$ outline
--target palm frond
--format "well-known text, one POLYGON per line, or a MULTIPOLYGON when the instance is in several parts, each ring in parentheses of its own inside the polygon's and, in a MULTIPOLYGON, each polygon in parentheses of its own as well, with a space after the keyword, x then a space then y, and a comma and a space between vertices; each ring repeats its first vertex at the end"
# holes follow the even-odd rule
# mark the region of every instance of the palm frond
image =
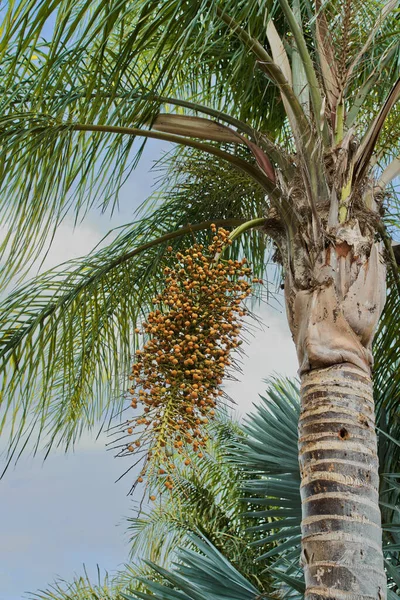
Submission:
POLYGON ((153 593, 158 598, 166 600, 178 599, 183 600, 220 600, 228 598, 232 600, 254 600, 255 596, 268 599, 273 597, 261 593, 244 577, 231 564, 211 543, 198 536, 192 535, 191 540, 197 551, 182 548, 177 551, 177 561, 174 571, 169 571, 149 562, 149 564, 160 577, 166 582, 163 584, 149 580, 142 580, 150 593, 134 592, 134 595, 123 594, 123 598, 128 600, 153 598, 153 593))
POLYGON ((271 189, 273 195, 271 182, 257 167, 235 154, 221 150, 211 145, 189 140, 179 136, 128 127, 61 123, 57 123, 46 115, 15 115, 3 117, 0 128, 10 142, 2 154, 3 186, 3 217, 8 229, 0 250, 3 256, 7 253, 7 260, 3 268, 4 274, 8 276, 17 272, 29 261, 36 259, 53 231, 72 206, 77 210, 76 218, 94 205, 99 191, 108 198, 108 188, 115 195, 130 171, 127 161, 136 135, 167 140, 202 150, 230 162, 235 166, 271 189), (9 194, 19 194, 19 202, 14 206, 8 202, 9 194), (88 205, 83 199, 91 196, 93 190, 93 197, 88 205), (75 159, 70 157, 68 149, 73 150, 75 159), (25 172, 24 179, 19 178, 21 171, 25 172), (118 166, 115 170, 114 159, 118 166), (120 155, 122 144, 124 148, 120 155))
MULTIPOLYGON (((152 2, 148 0, 144 3, 135 1, 126 6, 120 3, 111 7, 100 1, 95 7, 84 1, 73 4, 68 0, 58 0, 50 4, 41 2, 32 7, 27 3, 11 8, 9 18, 10 27, 3 28, 2 52, 11 60, 4 70, 5 77, 25 81, 26 74, 36 67, 40 70, 39 82, 44 92, 49 90, 48 81, 57 82, 57 93, 60 98, 65 76, 72 85, 77 74, 81 84, 88 83, 88 90, 81 86, 80 93, 88 100, 105 82, 112 85, 105 86, 111 101, 119 95, 118 84, 123 82, 159 93, 162 89, 183 92, 193 98, 198 94, 220 104, 213 108, 229 107, 228 114, 242 112, 242 120, 250 121, 245 111, 253 110, 263 122, 268 118, 268 112, 262 113, 258 106, 251 108, 249 100, 257 95, 265 105, 263 77, 254 79, 254 59, 234 36, 223 40, 226 29, 217 16, 216 4, 198 0, 188 5, 180 0, 152 2), (32 49, 37 43, 36 33, 45 27, 46 21, 55 15, 56 21, 52 39, 40 57, 42 62, 25 61, 23 69, 15 69, 15 65, 20 64, 27 53, 31 59, 32 49), (18 32, 25 39, 19 45, 14 35, 18 32), (64 72, 66 64, 71 67, 68 74, 64 72), (235 102, 240 94, 241 103, 235 102), (88 79, 88 73, 96 76, 88 79), (29 29, 27 23, 35 24, 29 29)), ((265 39, 264 16, 269 4, 237 3, 229 1, 225 7, 239 23, 245 23, 248 31, 257 39, 265 39)), ((143 103, 137 115, 144 111, 143 103)), ((153 111, 148 106, 147 116, 153 111)), ((101 109, 107 111, 107 102, 101 109)))
MULTIPOLYGON (((194 458, 192 467, 179 467, 175 480, 174 492, 161 498, 161 503, 148 514, 129 520, 134 539, 135 562, 139 556, 142 563, 129 565, 114 580, 110 590, 119 594, 109 600, 158 597, 167 600, 234 599, 275 598, 277 593, 289 599, 299 600, 304 593, 304 584, 299 563, 300 550, 296 532, 301 516, 299 485, 300 478, 296 456, 299 392, 296 383, 287 379, 268 380, 267 394, 242 428, 222 412, 214 423, 208 455, 202 460, 194 458), (243 486, 246 493, 245 504, 253 510, 243 514, 239 496, 243 486), (248 527, 254 519, 258 525, 248 527)), ((400 482, 393 450, 400 444, 391 434, 398 425, 388 422, 386 431, 378 428, 381 471, 380 501, 383 519, 384 541, 389 597, 396 592, 399 579, 400 527, 400 482)), ((80 579, 69 586, 59 584, 33 598, 39 600, 67 600, 71 590, 82 593, 98 588, 80 579)), ((383 404, 377 404, 377 417, 382 426, 383 404)))
MULTIPOLYGON (((374 344, 374 386, 375 400, 379 416, 378 425, 398 440, 400 432, 398 417, 398 409, 400 398, 399 390, 400 382, 400 362, 398 350, 400 342, 400 334, 398 325, 400 317, 400 295, 395 284, 393 276, 389 275, 387 301, 380 320, 374 344)), ((388 471, 395 469, 396 464, 400 457, 399 448, 393 447, 394 452, 393 461, 388 471)))
MULTIPOLYGON (((346 91, 346 104, 357 106, 360 133, 364 135, 372 115, 377 115, 394 79, 399 46, 395 39, 399 29, 393 2, 387 3, 382 12, 379 3, 351 4, 352 14, 348 15, 341 6, 310 5, 308 17, 301 9, 295 16, 286 0, 280 0, 279 9, 269 0, 246 2, 225 1, 223 10, 216 1, 200 0, 188 3, 181 0, 135 1, 110 5, 103 0, 97 2, 56 0, 50 3, 9 3, 0 40, 2 99, 0 103, 1 181, 0 216, 9 230, 0 251, 9 258, 4 267, 4 275, 34 259, 65 214, 72 211, 77 219, 83 218, 91 206, 112 210, 118 199, 118 191, 139 159, 144 146, 135 144, 136 135, 173 139, 149 129, 161 113, 175 111, 193 116, 199 112, 237 127, 239 131, 262 140, 260 133, 267 132, 276 157, 285 155, 275 142, 284 141, 286 146, 293 147, 293 135, 287 136, 287 122, 291 122, 299 160, 304 161, 312 196, 328 198, 326 187, 321 180, 322 154, 314 138, 322 131, 326 147, 331 145, 336 110, 326 120, 322 99, 323 80, 327 68, 315 35, 314 18, 319 32, 322 20, 317 13, 325 12, 331 39, 331 58, 342 65, 339 97, 346 91), (277 50, 290 37, 305 69, 314 113, 306 116, 291 83, 284 74, 277 50), (276 35, 270 36, 266 25, 273 14, 276 35), (40 39, 51 23, 51 41, 40 39), (358 7, 362 12, 362 20, 353 17, 358 7)), ((172 140, 223 156, 260 179, 261 171, 247 160, 241 162, 233 148, 201 144, 180 136, 172 140)), ((384 146, 376 149, 388 157, 398 143, 395 135, 387 135, 384 146)), ((267 192, 275 193, 265 177, 267 192)))
MULTIPOLYGON (((233 176, 230 169, 218 170, 218 164, 193 161, 192 165, 209 170, 209 185, 193 171, 180 171, 175 192, 170 192, 148 217, 123 229, 112 243, 82 260, 73 261, 40 276, 12 293, 3 301, 1 309, 0 368, 2 373, 1 430, 8 426, 10 437, 10 458, 18 455, 17 448, 33 435, 36 449, 45 438, 49 448, 56 443, 69 448, 86 428, 94 428, 99 421, 117 415, 124 405, 125 378, 136 342, 133 330, 152 304, 152 299, 163 284, 162 267, 167 259, 163 256, 169 243, 177 249, 207 238, 207 228, 211 222, 235 225, 261 214, 261 193, 244 178, 233 176), (223 208, 214 200, 218 193, 231 189, 230 200, 223 208), (204 214, 208 220, 199 225, 195 224, 204 214)), ((265 269, 266 245, 260 233, 250 233, 246 240, 240 239, 231 247, 233 255, 243 252, 252 253, 255 260, 255 270, 261 273, 265 269)))
MULTIPOLYGON (((147 130, 158 114, 172 104, 194 111, 202 110, 203 101, 205 113, 223 116, 224 107, 229 109, 228 120, 248 129, 270 121, 273 132, 282 118, 282 111, 274 106, 275 91, 267 90, 262 74, 254 70, 255 60, 236 37, 227 35, 226 27, 217 16, 215 7, 204 0, 199 0, 188 5, 180 0, 110 5, 105 2, 70 4, 68 0, 58 0, 50 4, 41 2, 34 7, 26 3, 11 6, 3 32, 3 60, 0 72, 0 86, 4 92, 0 103, 1 191, 0 215, 9 232, 1 248, 10 258, 5 268, 18 270, 27 260, 35 258, 55 227, 67 212, 73 211, 77 219, 83 218, 90 207, 99 206, 101 210, 114 209, 119 190, 140 157, 144 144, 134 144, 137 134, 168 139, 147 130), (53 39, 49 43, 37 42, 41 31, 55 14, 53 39), (14 35, 27 36, 22 43, 14 35), (18 201, 9 202, 9 197, 18 197, 18 201), (257 109, 253 103, 258 96, 257 109), (238 68, 229 68, 234 62, 238 68)), ((245 16, 257 34, 263 35, 263 16, 254 10, 245 16)))
MULTIPOLYGON (((379 457, 381 477, 380 494, 383 529, 384 551, 388 561, 386 565, 389 577, 389 589, 394 586, 394 581, 398 586, 399 574, 400 538, 400 448, 398 440, 400 439, 400 425, 398 417, 400 372, 400 363, 397 349, 400 343, 398 325, 400 314, 400 296, 392 275, 389 279, 389 287, 386 304, 380 322, 374 345, 375 366, 374 371, 374 391, 377 410, 377 424, 379 428, 379 457)), ((399 587, 394 588, 398 592, 399 587)))
MULTIPOLYGON (((279 4, 286 18, 295 41, 296 47, 302 62, 309 87, 309 91, 315 116, 320 117, 322 106, 322 99, 320 91, 320 87, 317 79, 317 75, 303 34, 301 25, 295 15, 287 0, 279 0, 279 4)), ((329 142, 329 134, 325 123, 325 134, 324 141, 328 146, 329 142)))
POLYGON ((294 383, 289 380, 276 380, 270 382, 266 397, 261 397, 261 402, 256 408, 256 412, 247 417, 244 427, 245 438, 237 447, 234 458, 249 475, 250 479, 245 484, 244 489, 246 493, 245 501, 250 507, 256 505, 254 509, 245 514, 257 522, 249 530, 257 533, 258 539, 252 543, 263 548, 268 544, 273 544, 267 551, 262 553, 259 560, 282 554, 284 549, 298 551, 300 536, 301 508, 300 491, 300 477, 297 454, 297 427, 299 411, 298 389, 294 383), (273 543, 284 540, 281 545, 273 543))
POLYGON ((241 474, 227 458, 233 443, 237 440, 240 430, 239 426, 220 409, 215 421, 210 426, 210 439, 206 453, 201 460, 193 453, 190 466, 178 465, 173 476, 174 491, 169 494, 161 493, 160 502, 155 505, 150 512, 128 518, 128 530, 131 536, 131 560, 149 560, 165 568, 171 568, 176 560, 175 549, 179 547, 192 548, 191 533, 200 533, 255 585, 267 586, 271 577, 262 575, 261 571, 255 560, 259 551, 250 547, 251 536, 245 535, 246 519, 242 514, 242 508, 239 500, 241 488, 241 474))
MULTIPOLYGON (((132 559, 138 556, 158 563, 162 560, 171 561, 171 549, 177 546, 188 533, 200 531, 218 547, 223 547, 227 537, 234 538, 237 533, 234 526, 241 508, 236 504, 239 493, 239 483, 238 474, 226 460, 226 454, 231 438, 236 438, 238 427, 231 421, 224 420, 219 412, 215 421, 210 426, 210 441, 205 455, 201 460, 193 453, 189 467, 179 462, 173 476, 174 492, 168 495, 163 495, 160 503, 155 505, 149 513, 142 513, 137 516, 128 518, 131 547, 130 551, 132 559), (226 479, 232 483, 229 487, 225 486, 226 479)), ((161 477, 161 488, 163 482, 161 477)))
POLYGON ((357 152, 354 171, 354 181, 361 180, 369 166, 371 158, 381 133, 385 125, 386 120, 395 104, 400 97, 400 77, 399 77, 384 102, 381 108, 364 137, 357 152))
POLYGON ((93 582, 89 577, 84 567, 84 575, 75 577, 72 582, 68 582, 62 579, 58 579, 45 590, 41 590, 35 593, 28 594, 31 600, 89 600, 123 600, 121 593, 123 586, 110 579, 106 572, 103 577, 98 566, 97 569, 97 582, 93 582))

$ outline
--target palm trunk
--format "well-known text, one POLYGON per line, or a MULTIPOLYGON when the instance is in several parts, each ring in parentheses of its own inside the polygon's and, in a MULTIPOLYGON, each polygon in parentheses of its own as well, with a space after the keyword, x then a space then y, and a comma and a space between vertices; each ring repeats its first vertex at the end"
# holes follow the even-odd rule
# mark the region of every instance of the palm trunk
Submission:
POLYGON ((306 584, 305 600, 384 600, 386 596, 386 581, 383 563, 381 519, 378 501, 378 463, 371 375, 372 359, 371 344, 385 298, 385 270, 379 246, 374 242, 373 231, 365 227, 362 235, 358 222, 354 221, 330 231, 330 241, 312 255, 300 240, 287 271, 285 289, 288 318, 298 355, 300 365, 302 406, 299 427, 299 459, 301 472, 302 522, 302 559, 306 584))
POLYGON ((382 600, 385 596, 386 583, 383 565, 381 523, 379 506, 377 441, 375 432, 374 407, 371 379, 365 371, 348 363, 325 368, 312 370, 303 375, 301 390, 302 404, 299 428, 299 456, 301 473, 302 521, 302 558, 307 590, 305 598, 309 600, 382 600))

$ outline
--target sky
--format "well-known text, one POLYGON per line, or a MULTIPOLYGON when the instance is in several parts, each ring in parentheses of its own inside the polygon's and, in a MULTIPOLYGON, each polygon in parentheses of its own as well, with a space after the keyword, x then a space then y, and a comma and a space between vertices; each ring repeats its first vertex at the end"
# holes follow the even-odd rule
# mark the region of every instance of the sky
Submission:
MULTIPOLYGON (((76 446, 73 453, 55 452, 43 463, 43 455, 25 456, 0 481, 0 600, 21 600, 28 597, 27 593, 46 588, 57 576, 70 582, 74 575, 83 573, 83 564, 94 575, 97 564, 111 574, 122 567, 128 559, 129 548, 125 519, 136 507, 135 497, 127 496, 132 480, 129 476, 114 484, 128 465, 105 449, 105 438, 85 435, 76 446)), ((243 373, 239 382, 227 382, 225 389, 236 403, 236 409, 242 416, 251 410, 253 404, 265 389, 264 379, 275 374, 296 376, 297 360, 282 305, 278 302, 272 307, 264 305, 256 311, 264 326, 253 331, 243 362, 243 373)), ((152 162, 165 148, 161 142, 151 141, 147 146, 139 168, 131 175, 121 192, 119 212, 110 220, 109 215, 92 214, 81 224, 74 227, 72 220, 66 220, 59 228, 51 250, 45 261, 44 268, 49 268, 71 258, 82 256, 91 250, 111 228, 132 220, 135 208, 152 192, 155 175, 150 172, 152 162)))

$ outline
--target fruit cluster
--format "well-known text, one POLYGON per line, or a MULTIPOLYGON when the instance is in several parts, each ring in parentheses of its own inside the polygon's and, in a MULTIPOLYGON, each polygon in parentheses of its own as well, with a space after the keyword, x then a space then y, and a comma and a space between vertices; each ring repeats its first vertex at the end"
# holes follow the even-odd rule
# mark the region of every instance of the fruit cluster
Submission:
POLYGON ((206 424, 214 416, 218 397, 224 395, 221 386, 227 369, 231 364, 231 352, 241 344, 239 337, 242 319, 247 312, 242 303, 251 292, 251 283, 263 283, 253 278, 245 258, 240 261, 218 259, 223 248, 231 243, 228 230, 211 225, 213 240, 207 248, 200 244, 195 244, 184 252, 175 254, 176 262, 173 268, 165 267, 165 290, 153 299, 154 309, 137 333, 144 333, 146 340, 142 350, 137 350, 130 378, 131 405, 133 409, 141 408, 141 414, 129 420, 125 427, 125 434, 135 439, 124 447, 123 454, 143 451, 143 467, 137 482, 141 483, 146 475, 156 474, 163 475, 163 483, 167 489, 173 489, 173 458, 180 454, 186 465, 190 464, 192 452, 201 458, 208 438, 206 424))

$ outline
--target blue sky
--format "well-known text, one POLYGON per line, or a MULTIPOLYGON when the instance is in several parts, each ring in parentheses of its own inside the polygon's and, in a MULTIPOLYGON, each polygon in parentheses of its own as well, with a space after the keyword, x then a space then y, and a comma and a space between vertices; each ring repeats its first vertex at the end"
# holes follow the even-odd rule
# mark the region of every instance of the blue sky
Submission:
MULTIPOLYGON (((122 567, 127 560, 129 547, 124 518, 135 508, 135 498, 127 496, 133 476, 128 476, 116 484, 114 483, 128 465, 105 450, 105 436, 97 440, 86 434, 71 454, 53 453, 43 464, 43 455, 26 456, 0 480, 0 528, 2 542, 0 546, 0 600, 21 600, 27 593, 46 588, 57 576, 70 581, 75 573, 80 574, 84 563, 89 572, 94 574, 97 564, 111 573, 122 567)), ((240 382, 228 382, 226 389, 234 399, 240 415, 246 413, 265 387, 262 379, 274 373, 295 375, 297 366, 295 352, 282 309, 277 305, 273 308, 263 306, 258 312, 264 323, 264 329, 256 330, 246 351, 243 374, 240 382)), ((149 172, 153 161, 166 147, 162 143, 151 141, 148 145, 139 167, 125 184, 121 194, 120 210, 112 217, 92 212, 83 223, 74 228, 72 221, 66 220, 61 226, 43 268, 48 268, 71 258, 85 255, 111 228, 132 220, 135 208, 151 193, 155 175, 149 172)))

